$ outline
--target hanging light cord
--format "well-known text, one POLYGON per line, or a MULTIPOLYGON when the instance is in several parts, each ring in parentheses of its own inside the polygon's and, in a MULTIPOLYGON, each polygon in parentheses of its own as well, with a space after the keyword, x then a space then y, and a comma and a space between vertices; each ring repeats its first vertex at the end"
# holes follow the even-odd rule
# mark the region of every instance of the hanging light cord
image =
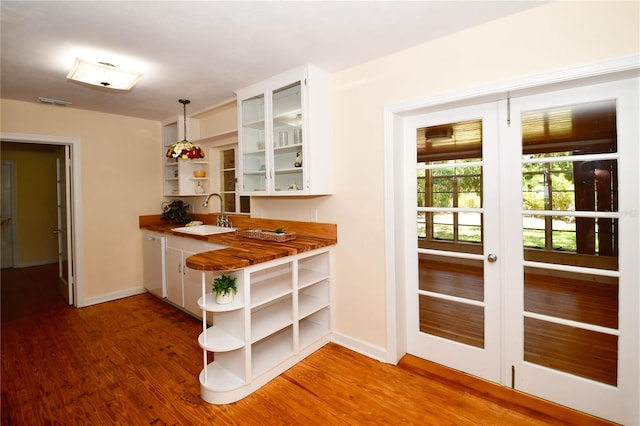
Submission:
POLYGON ((184 122, 183 121, 184 129, 184 133, 183 137, 184 141, 187 141, 186 132, 187 127, 186 122, 186 105, 190 103, 190 100, 186 99, 179 99, 179 102, 183 104, 183 108, 184 122))

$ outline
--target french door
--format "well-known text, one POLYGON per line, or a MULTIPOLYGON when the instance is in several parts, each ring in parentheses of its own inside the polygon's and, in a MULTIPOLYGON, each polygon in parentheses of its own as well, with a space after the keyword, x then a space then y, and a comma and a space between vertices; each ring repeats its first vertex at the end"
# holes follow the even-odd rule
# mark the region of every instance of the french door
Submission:
POLYGON ((414 117, 406 128, 415 136, 415 163, 416 201, 413 210, 417 223, 416 254, 407 270, 407 352, 610 420, 626 423, 637 420, 639 353, 638 282, 640 258, 638 144, 638 80, 632 79, 442 111, 414 117))
POLYGON ((497 104, 492 103, 444 111, 417 118, 415 132, 417 139, 416 151, 417 201, 416 213, 418 234, 416 291, 412 293, 409 316, 414 338, 408 340, 410 353, 495 381, 500 381, 500 331, 499 214, 499 184, 497 104))
POLYGON ((68 160, 70 157, 70 146, 66 145, 58 147, 56 154, 56 181, 57 199, 56 203, 57 209, 57 228, 53 233, 57 235, 58 243, 58 287, 60 293, 69 305, 74 305, 74 297, 72 263, 73 256, 72 251, 72 244, 69 243, 72 229, 71 225, 72 221, 70 216, 71 210, 70 189, 70 165, 68 160))

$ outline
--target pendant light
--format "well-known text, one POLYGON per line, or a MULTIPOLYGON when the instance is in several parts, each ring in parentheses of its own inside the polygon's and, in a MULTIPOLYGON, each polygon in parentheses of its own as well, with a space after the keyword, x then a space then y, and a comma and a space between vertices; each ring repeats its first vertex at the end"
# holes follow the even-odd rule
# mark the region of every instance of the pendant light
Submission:
POLYGON ((186 99, 179 99, 179 103, 183 104, 183 110, 184 118, 183 122, 184 126, 184 137, 183 141, 172 144, 166 154, 166 156, 170 158, 183 159, 195 159, 204 158, 205 155, 203 150, 198 146, 193 144, 187 140, 186 135, 187 126, 186 105, 190 103, 190 100, 186 99))

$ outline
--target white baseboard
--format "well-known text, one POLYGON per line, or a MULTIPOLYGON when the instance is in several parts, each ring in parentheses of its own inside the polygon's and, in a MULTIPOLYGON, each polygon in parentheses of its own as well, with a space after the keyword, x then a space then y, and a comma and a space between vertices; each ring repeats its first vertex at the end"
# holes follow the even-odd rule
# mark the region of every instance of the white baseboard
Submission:
POLYGON ((350 349, 363 355, 382 362, 387 362, 388 357, 387 350, 384 348, 367 343, 349 336, 334 332, 331 340, 332 342, 350 349))
POLYGON ((84 299, 82 305, 84 307, 115 300, 127 297, 144 293, 147 291, 144 287, 140 286, 105 294, 100 295, 84 299))

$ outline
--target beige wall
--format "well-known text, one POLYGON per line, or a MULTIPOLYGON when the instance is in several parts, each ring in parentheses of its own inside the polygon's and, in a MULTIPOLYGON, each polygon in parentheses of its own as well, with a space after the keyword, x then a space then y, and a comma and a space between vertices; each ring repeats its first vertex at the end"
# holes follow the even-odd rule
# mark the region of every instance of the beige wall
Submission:
POLYGON ((235 99, 234 99, 212 109, 195 115, 194 117, 199 119, 200 129, 200 137, 202 138, 219 135, 226 132, 232 131, 237 129, 237 109, 235 99))
POLYGON ((16 217, 12 218, 15 222, 15 240, 16 250, 14 262, 15 267, 24 267, 58 262, 57 236, 52 231, 57 228, 56 182, 57 172, 55 147, 6 143, 2 143, 2 149, 1 153, 2 161, 9 161, 14 164, 15 182, 15 207, 16 217))
POLYGON ((640 53, 639 2, 560 2, 548 4, 449 36, 334 74, 333 79, 333 127, 337 194, 333 196, 306 200, 254 200, 251 212, 261 212, 268 217, 308 220, 309 210, 318 209, 318 221, 338 223, 338 242, 335 253, 334 326, 337 332, 382 348, 386 347, 384 222, 383 129, 383 108, 388 105, 471 88, 537 73, 581 65, 640 53))
POLYGON ((81 207, 83 226, 78 232, 81 243, 84 260, 84 298, 88 300, 142 286, 142 263, 141 240, 138 222, 138 215, 160 213, 161 207, 161 138, 159 122, 57 106, 1 100, 2 132, 23 133, 53 136, 75 137, 80 139, 81 207))
MULTIPOLYGON (((488 84, 526 75, 585 64, 639 53, 638 2, 555 2, 402 51, 334 74, 332 91, 336 192, 334 196, 299 199, 252 199, 252 215, 285 219, 309 220, 315 210, 318 221, 337 223, 339 242, 335 252, 334 325, 337 332, 382 349, 386 346, 385 291, 383 137, 383 108, 387 105, 488 84)), ((160 142, 160 123, 86 111, 9 101, 2 101, 2 131, 79 137, 82 141, 82 205, 84 218, 83 237, 85 253, 86 295, 90 298, 141 284, 141 253, 137 215, 157 213, 162 200, 160 162, 157 156, 160 142)))

